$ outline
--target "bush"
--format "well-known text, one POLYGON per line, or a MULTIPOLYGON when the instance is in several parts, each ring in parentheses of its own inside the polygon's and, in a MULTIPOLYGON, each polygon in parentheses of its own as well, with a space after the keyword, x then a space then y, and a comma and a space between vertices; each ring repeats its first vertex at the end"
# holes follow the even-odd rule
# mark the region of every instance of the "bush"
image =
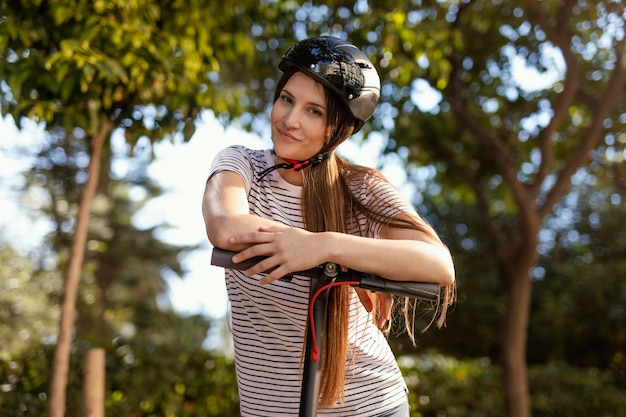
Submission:
POLYGON ((562 364, 553 363, 543 366, 532 367, 529 371, 529 379, 531 383, 532 405, 532 416, 539 416, 562 417, 579 416, 612 417, 626 417, 626 395, 616 384, 613 374, 608 371, 603 371, 593 368, 576 368, 562 364))
MULTIPOLYGON (((106 416, 145 417, 237 416, 239 407, 234 366, 230 360, 197 347, 144 345, 129 343, 120 343, 107 347, 106 416)), ((413 417, 502 417, 504 408, 500 368, 486 359, 460 360, 438 354, 426 354, 415 356, 403 356, 398 361, 406 378, 413 417)), ((559 363, 529 367, 529 383, 533 417, 589 416, 600 417, 626 417, 626 397, 610 371, 578 368, 559 363)), ((0 415, 4 417, 40 417, 48 415, 48 396, 53 350, 50 346, 37 346, 13 361, 0 361, 0 415)), ((82 416, 82 359, 87 346, 74 346, 67 395, 67 417, 82 416)))
MULTIPOLYGON (((107 347, 105 414, 109 416, 146 417, 236 416, 240 412, 233 362, 198 347, 194 347, 118 344, 107 347)), ((48 415, 48 396, 54 348, 47 346, 37 346, 17 360, 0 362, 0 391, 0 415, 4 417, 40 417, 48 415)), ((71 359, 71 366, 67 391, 67 417, 79 417, 84 415, 82 407, 82 360, 87 347, 75 346, 71 359)))
MULTIPOLYGON (((500 417, 504 415, 504 400, 501 385, 501 374, 499 366, 494 365, 487 359, 460 360, 436 354, 400 357, 399 362, 407 382, 413 417, 500 417)), ((532 413, 533 417, 559 417, 563 416, 626 417, 626 397, 616 382, 613 373, 596 369, 577 368, 564 364, 553 363, 546 365, 529 367, 529 382, 532 413)))
POLYGON ((412 411, 412 417, 487 417, 496 416, 501 417, 504 403, 501 391, 501 382, 499 369, 491 365, 488 359, 467 360, 463 361, 437 354, 427 354, 416 356, 407 356, 399 358, 399 363, 404 374, 409 390, 409 399, 412 411))

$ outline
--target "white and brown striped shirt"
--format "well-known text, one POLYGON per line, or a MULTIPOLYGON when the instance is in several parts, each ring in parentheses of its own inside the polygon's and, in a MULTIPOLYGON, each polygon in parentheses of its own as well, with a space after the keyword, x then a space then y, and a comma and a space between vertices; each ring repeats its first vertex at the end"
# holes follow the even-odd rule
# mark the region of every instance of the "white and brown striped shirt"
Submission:
MULTIPOLYGON (((295 276, 290 282, 276 281, 268 285, 259 285, 259 277, 246 277, 241 271, 226 270, 226 283, 231 308, 237 377, 242 417, 298 416, 300 398, 301 362, 309 293, 310 278, 295 276)), ((386 338, 372 323, 371 318, 353 291, 350 315, 349 343, 355 349, 356 361, 348 355, 344 402, 332 408, 318 410, 318 416, 377 416, 402 404, 406 399, 406 386, 386 338)), ((232 146, 221 151, 214 160, 211 172, 230 171, 237 173, 243 178, 248 196, 250 213, 295 227, 303 227, 301 208, 301 188, 284 181, 277 170, 258 180, 259 173, 275 163, 272 150, 253 150, 240 146, 232 146)), ((359 200, 366 204, 387 207, 385 215, 392 216, 402 210, 413 210, 394 187, 385 181, 370 176, 353 186, 353 191, 359 200)), ((361 215, 351 222, 350 233, 377 238, 381 225, 361 215)))

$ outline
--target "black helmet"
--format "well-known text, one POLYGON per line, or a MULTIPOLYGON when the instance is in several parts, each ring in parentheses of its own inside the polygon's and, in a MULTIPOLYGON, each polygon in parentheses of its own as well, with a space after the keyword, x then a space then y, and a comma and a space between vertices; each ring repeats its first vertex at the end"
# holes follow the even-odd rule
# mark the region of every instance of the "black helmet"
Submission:
POLYGON ((278 67, 282 72, 294 67, 314 77, 335 92, 348 107, 357 122, 353 133, 359 131, 366 120, 370 118, 373 113, 380 95, 380 81, 377 71, 366 55, 355 46, 341 39, 329 36, 318 37, 306 39, 297 43, 290 48, 279 63, 278 67))

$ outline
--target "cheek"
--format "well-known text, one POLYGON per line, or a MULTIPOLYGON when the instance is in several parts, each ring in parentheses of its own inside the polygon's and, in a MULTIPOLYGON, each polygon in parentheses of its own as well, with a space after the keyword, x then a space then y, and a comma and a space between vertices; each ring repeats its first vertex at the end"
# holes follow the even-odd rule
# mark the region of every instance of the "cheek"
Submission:
POLYGON ((270 119, 271 123, 275 123, 278 118, 278 112, 277 108, 276 103, 272 106, 270 114, 270 119))

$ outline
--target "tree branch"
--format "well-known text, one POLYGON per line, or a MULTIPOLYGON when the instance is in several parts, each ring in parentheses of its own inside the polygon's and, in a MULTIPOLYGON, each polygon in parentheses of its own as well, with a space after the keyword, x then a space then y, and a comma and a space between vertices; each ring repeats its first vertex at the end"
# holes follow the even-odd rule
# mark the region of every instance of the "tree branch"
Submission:
POLYGON ((582 166, 585 161, 589 159, 589 153, 598 143, 602 139, 603 123, 612 108, 624 98, 623 83, 624 85, 624 70, 623 57, 626 41, 622 39, 615 44, 615 67, 607 84, 602 94, 600 95, 603 99, 598 101, 598 106, 591 109, 593 116, 589 127, 583 136, 579 145, 572 153, 565 166, 558 175, 555 184, 548 194, 545 201, 539 209, 539 213, 542 218, 552 211, 552 206, 557 203, 567 189, 570 183, 572 175, 582 166))
POLYGON ((538 143, 541 154, 541 162, 534 181, 530 187, 530 192, 534 202, 537 198, 543 183, 554 167, 553 137, 567 115, 569 108, 579 92, 581 73, 577 59, 570 47, 571 38, 568 27, 569 21, 575 1, 570 0, 564 2, 556 15, 557 23, 554 29, 550 28, 545 10, 537 0, 527 0, 527 4, 536 17, 540 28, 546 33, 547 38, 559 48, 566 62, 566 70, 563 93, 558 96, 556 102, 553 106, 554 114, 548 125, 540 133, 538 137, 538 143))
POLYGON ((466 183, 474 193, 477 200, 477 204, 481 214, 480 218, 480 222, 487 232, 495 240, 497 247, 501 250, 508 246, 506 236, 501 230, 497 229, 493 226, 489 212, 489 203, 486 194, 478 181, 474 178, 472 174, 465 164, 461 164, 455 154, 449 149, 442 145, 441 141, 434 141, 434 150, 446 160, 454 173, 466 183))
MULTIPOLYGON (((449 86, 451 111, 455 118, 462 127, 476 138, 479 144, 486 148, 486 154, 490 155, 500 169, 504 180, 509 186, 520 213, 521 222, 528 225, 536 223, 536 214, 534 210, 534 200, 529 194, 529 190, 517 177, 517 169, 513 161, 511 149, 497 136, 480 125, 468 112, 466 103, 462 95, 462 82, 459 76, 460 68, 460 63, 457 58, 451 57, 449 59, 453 69, 449 86)), ((532 234, 533 226, 527 229, 532 234)))

